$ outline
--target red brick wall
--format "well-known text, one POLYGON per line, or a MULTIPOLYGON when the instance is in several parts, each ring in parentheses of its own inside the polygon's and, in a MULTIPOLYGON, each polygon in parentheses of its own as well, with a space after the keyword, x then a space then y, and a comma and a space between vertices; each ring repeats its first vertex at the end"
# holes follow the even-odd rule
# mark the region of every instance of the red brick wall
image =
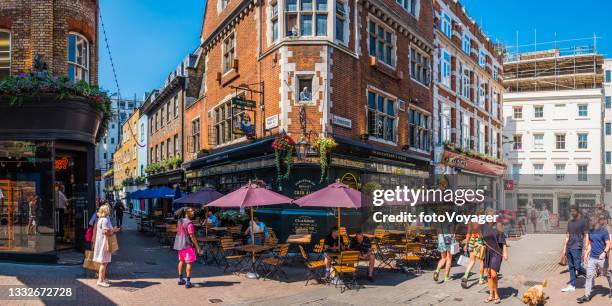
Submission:
POLYGON ((94 85, 98 84, 98 47, 97 43, 98 31, 98 0, 83 0, 79 1, 69 0, 8 0, 0 2, 0 29, 11 31, 11 68, 13 74, 26 73, 32 69, 32 59, 35 54, 40 54, 47 64, 50 73, 56 75, 67 75, 67 36, 71 31, 78 32, 88 39, 90 46, 90 83, 94 85))

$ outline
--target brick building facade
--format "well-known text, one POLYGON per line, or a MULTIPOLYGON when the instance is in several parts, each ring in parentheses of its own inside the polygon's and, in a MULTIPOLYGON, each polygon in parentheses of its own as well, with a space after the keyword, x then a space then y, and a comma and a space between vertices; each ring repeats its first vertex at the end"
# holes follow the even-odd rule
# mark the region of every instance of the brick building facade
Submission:
POLYGON ((98 0, 83 0, 79 1, 67 0, 10 0, 0 2, 0 39, 3 43, 0 52, 0 75, 27 73, 31 72, 34 55, 40 55, 47 64, 49 74, 67 76, 72 79, 77 79, 86 81, 93 85, 97 85, 98 81, 98 0), (8 49, 5 42, 9 43, 8 49))
POLYGON ((502 161, 502 119, 503 67, 501 55, 490 40, 476 23, 467 14, 460 2, 448 0, 435 0, 434 4, 435 42, 435 63, 434 112, 439 115, 435 117, 434 127, 436 147, 435 151, 436 175, 447 175, 451 185, 456 188, 477 188, 484 189, 487 196, 487 204, 494 204, 501 199, 501 180, 505 167, 502 161))
POLYGON ((162 88, 149 95, 143 106, 143 112, 148 118, 148 155, 148 166, 157 165, 162 166, 154 173, 149 172, 148 180, 150 185, 172 185, 183 182, 183 172, 180 168, 181 162, 171 163, 172 160, 182 159, 184 155, 183 130, 183 122, 184 106, 194 102, 197 91, 190 83, 199 81, 195 74, 195 56, 189 55, 183 60, 173 72, 169 74, 162 88))
POLYGON ((349 0, 212 1, 207 3, 197 63, 197 73, 202 79, 197 100, 185 109, 186 169, 187 183, 191 189, 210 184, 224 191, 229 191, 252 179, 260 179, 289 196, 297 196, 319 188, 336 179, 357 187, 373 182, 391 185, 422 186, 430 174, 433 99, 431 77, 433 52, 432 3, 428 1, 410 1, 371 0, 360 2, 349 0), (329 156, 330 170, 320 181, 319 155, 296 159, 291 178, 282 182, 277 178, 271 145, 275 136, 284 131, 295 140, 305 138, 312 145, 322 136, 334 138, 338 144, 329 156), (254 107, 235 106, 236 99, 254 101, 254 107), (252 124, 252 136, 244 128, 244 118, 252 124))

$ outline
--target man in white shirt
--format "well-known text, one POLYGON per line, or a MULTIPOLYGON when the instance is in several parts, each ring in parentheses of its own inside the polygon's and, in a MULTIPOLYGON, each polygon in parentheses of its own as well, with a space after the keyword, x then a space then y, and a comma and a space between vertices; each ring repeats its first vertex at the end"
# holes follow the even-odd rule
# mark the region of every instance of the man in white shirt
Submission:
POLYGON ((64 193, 64 189, 65 189, 64 185, 59 185, 56 194, 56 202, 55 200, 56 208, 56 212, 58 215, 58 234, 60 238, 64 238, 64 218, 65 210, 67 206, 68 202, 68 200, 64 193))

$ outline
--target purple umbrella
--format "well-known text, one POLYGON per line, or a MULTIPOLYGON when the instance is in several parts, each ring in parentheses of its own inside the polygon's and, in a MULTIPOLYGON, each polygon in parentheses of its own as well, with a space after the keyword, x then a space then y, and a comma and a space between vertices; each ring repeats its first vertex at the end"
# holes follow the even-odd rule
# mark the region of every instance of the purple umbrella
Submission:
MULTIPOLYGON (((313 207, 320 207, 337 208, 338 212, 338 230, 340 227, 341 221, 340 208, 354 208, 356 209, 361 208, 362 195, 359 191, 351 188, 344 184, 337 182, 326 187, 293 201, 296 204, 300 206, 313 207)), ((338 240, 341 238, 338 235, 338 240)))
POLYGON ((207 204, 223 196, 224 195, 215 190, 211 188, 203 188, 203 189, 180 198, 174 201, 175 203, 186 204, 203 204, 201 205, 207 204))

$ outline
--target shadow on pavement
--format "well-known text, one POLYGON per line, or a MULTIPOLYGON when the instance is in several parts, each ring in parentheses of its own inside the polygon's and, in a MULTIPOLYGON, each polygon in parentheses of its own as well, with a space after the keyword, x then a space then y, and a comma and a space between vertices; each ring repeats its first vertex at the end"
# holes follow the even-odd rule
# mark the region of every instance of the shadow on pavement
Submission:
POLYGON ((236 284, 240 284, 242 282, 223 281, 203 281, 205 282, 195 283, 194 282, 195 287, 215 287, 232 286, 236 284))

